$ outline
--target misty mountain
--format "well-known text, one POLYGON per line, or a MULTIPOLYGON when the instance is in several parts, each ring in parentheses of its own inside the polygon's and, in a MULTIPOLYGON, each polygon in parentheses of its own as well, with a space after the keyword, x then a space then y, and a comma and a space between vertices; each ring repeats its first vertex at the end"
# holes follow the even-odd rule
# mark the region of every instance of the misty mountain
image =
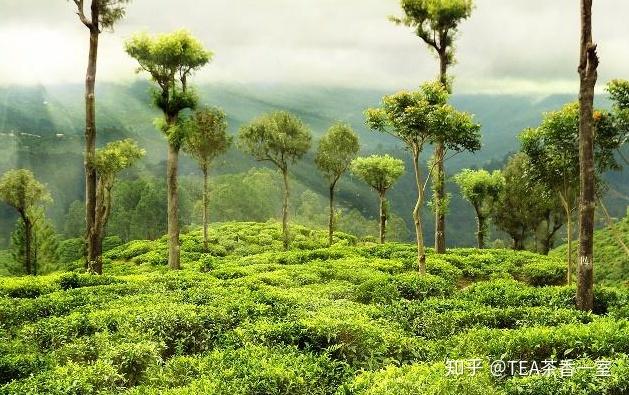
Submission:
MULTIPOLYGON (((0 86, 0 173, 15 166, 32 168, 38 177, 49 186, 55 199, 51 214, 52 218, 61 218, 70 203, 83 196, 82 163, 84 112, 83 86, 78 84, 43 86, 0 86)), ((412 209, 415 192, 408 156, 391 136, 367 130, 363 122, 363 110, 379 104, 382 96, 394 92, 381 90, 288 85, 262 85, 217 84, 197 86, 201 104, 221 107, 227 113, 231 132, 236 133, 240 125, 265 112, 280 109, 294 112, 311 128, 316 140, 336 120, 348 122, 359 132, 363 153, 388 152, 407 160, 407 173, 390 193, 392 210, 408 220, 408 226, 412 229, 409 213, 412 209)), ((558 108, 577 97, 565 95, 536 96, 483 94, 479 95, 454 95, 451 101, 457 108, 474 114, 482 127, 482 149, 474 154, 464 153, 456 156, 445 165, 450 175, 465 167, 500 168, 509 154, 518 150, 518 133, 525 128, 537 126, 544 112, 558 108)), ((127 85, 110 83, 99 84, 97 88, 97 119, 99 144, 126 137, 135 138, 147 151, 147 157, 137 174, 148 173, 160 176, 164 170, 163 162, 167 156, 165 138, 153 127, 153 120, 160 114, 151 105, 150 86, 146 81, 127 85)), ((461 200, 455 187, 449 183, 448 189, 453 195, 449 216, 449 241, 451 245, 468 245, 473 243, 474 216, 468 203, 461 200)), ((372 216, 376 214, 376 201, 364 185, 349 177, 342 183, 339 193, 340 204, 359 208, 365 215, 372 216)), ((611 185, 608 202, 612 215, 623 216, 629 199, 629 172, 609 174, 611 185)), ((294 176, 308 187, 325 196, 326 187, 313 166, 312 153, 294 168, 294 176)), ((232 149, 222 161, 214 173, 235 173, 260 164, 232 149)), ((181 174, 197 174, 196 166, 189 158, 182 156, 181 174)), ((432 216, 427 207, 425 211, 427 243, 432 243, 432 216)), ((428 146, 421 160, 426 161, 432 152, 428 146)), ((609 105, 605 97, 597 97, 600 106, 609 105)), ((0 217, 5 222, 13 220, 11 216, 4 212, 0 217)), ((0 224, 0 229, 7 229, 9 224, 0 224)))

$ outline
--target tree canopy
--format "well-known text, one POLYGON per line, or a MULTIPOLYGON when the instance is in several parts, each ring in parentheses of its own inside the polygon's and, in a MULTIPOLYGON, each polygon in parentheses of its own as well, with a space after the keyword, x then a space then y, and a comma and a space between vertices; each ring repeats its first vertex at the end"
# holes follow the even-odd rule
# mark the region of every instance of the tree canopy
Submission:
POLYGON ((330 127, 327 132, 320 140, 315 159, 315 163, 319 169, 324 175, 330 184, 335 183, 348 168, 351 162, 356 156, 360 148, 358 137, 354 130, 348 124, 339 122, 330 127))
POLYGON ((99 175, 100 180, 107 186, 111 187, 115 177, 119 172, 131 166, 145 155, 145 150, 139 147, 135 141, 131 139, 123 139, 125 140, 116 141, 109 143, 104 147, 96 150, 95 165, 99 175))
POLYGON ((109 29, 109 30, 113 29, 115 23, 124 17, 126 12, 125 8, 132 0, 94 0, 98 6, 98 27, 94 23, 94 13, 92 12, 91 17, 87 17, 85 10, 85 0, 72 0, 77 7, 77 13, 81 21, 86 27, 100 31, 109 29))
POLYGON ((183 137, 181 129, 173 125, 174 120, 182 109, 195 107, 198 100, 195 94, 188 88, 188 78, 197 70, 211 61, 213 54, 204 48, 203 44, 195 38, 186 30, 179 30, 172 33, 159 35, 152 37, 144 32, 134 36, 125 43, 125 51, 139 63, 138 72, 147 71, 158 87, 153 93, 154 104, 163 111, 168 119, 158 122, 158 126, 166 133, 171 143, 177 146, 181 144, 183 137))
POLYGON ((202 170, 206 171, 214 159, 227 151, 233 140, 231 136, 227 134, 227 122, 225 113, 221 109, 214 107, 206 107, 193 112, 195 113, 184 122, 185 134, 183 149, 197 161, 202 170))
MULTIPOLYGON (((578 190, 579 180, 579 158, 576 154, 579 150, 579 107, 577 102, 567 104, 559 110, 545 114, 540 127, 525 130, 520 136, 523 151, 531 158, 531 170, 529 174, 531 178, 542 183, 548 188, 553 190, 574 191, 578 190)), ((622 143, 622 131, 615 127, 612 113, 598 109, 594 114, 594 126, 596 131, 594 144, 595 154, 595 168, 598 175, 608 170, 618 170, 620 166, 615 157, 615 153, 622 143)))
POLYGON ((473 9, 473 0, 401 0, 401 6, 404 13, 404 17, 389 17, 392 21, 398 24, 403 24, 414 29, 416 35, 422 39, 428 46, 436 51, 441 56, 445 56, 446 61, 446 65, 454 63, 453 43, 460 22, 470 17, 473 9))
POLYGON ((19 169, 15 170, 10 170, 5 173, 0 180, 0 200, 9 205, 21 213, 25 213, 34 206, 38 204, 48 202, 52 200, 47 188, 37 180, 31 171, 26 169, 19 169))
POLYGON ((283 111, 278 111, 259 117, 241 128, 238 137, 238 144, 239 148, 250 154, 258 161, 270 161, 283 171, 287 168, 288 163, 298 160, 309 150, 312 138, 310 131, 304 123, 294 115, 283 111))
POLYGON ((478 241, 478 248, 484 248, 486 232, 486 220, 492 213, 504 187, 504 178, 501 172, 497 170, 490 173, 485 169, 478 170, 464 169, 454 177, 455 182, 459 185, 463 197, 471 203, 475 210, 478 223, 477 235, 478 241))
POLYGON ((350 167, 353 174, 362 180, 381 195, 385 194, 394 184, 404 172, 404 164, 402 160, 394 158, 388 155, 381 156, 377 155, 373 155, 368 157, 360 157, 353 160, 350 167))
POLYGON ((475 151, 480 149, 480 125, 474 122, 473 118, 470 114, 458 111, 452 106, 447 103, 449 93, 440 82, 432 82, 423 84, 418 91, 402 91, 383 98, 381 107, 369 109, 365 112, 367 127, 392 135, 401 141, 411 149, 420 151, 425 143, 433 143, 442 142, 446 148, 455 151, 475 151))

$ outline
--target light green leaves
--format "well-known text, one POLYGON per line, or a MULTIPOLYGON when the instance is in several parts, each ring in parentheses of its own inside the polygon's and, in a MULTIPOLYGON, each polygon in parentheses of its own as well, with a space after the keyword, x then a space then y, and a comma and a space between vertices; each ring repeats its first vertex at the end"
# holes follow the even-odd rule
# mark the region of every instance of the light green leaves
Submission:
POLYGON ((348 168, 351 162, 356 156, 360 148, 357 134, 353 130, 348 124, 340 123, 335 123, 320 140, 318 150, 315 159, 315 163, 320 170, 326 177, 330 183, 335 182, 348 168))
POLYGON ((131 139, 124 139, 126 140, 115 141, 108 144, 104 147, 96 150, 95 161, 95 167, 100 177, 105 177, 114 175, 125 169, 130 167, 145 155, 145 150, 139 147, 135 141, 131 139))
POLYGON ((264 115, 254 120, 240 129, 238 137, 238 145, 241 150, 250 154, 258 161, 270 161, 281 169, 285 170, 289 162, 293 162, 301 158, 309 150, 311 143, 311 132, 303 122, 294 115, 287 112, 279 111, 264 115))
POLYGON ((16 170, 10 170, 5 173, 0 180, 0 200, 11 206, 24 214, 28 210, 37 204, 52 201, 51 197, 46 187, 38 181, 30 170, 24 169, 18 169, 16 170))
POLYGON ((401 177, 405 170, 403 161, 392 157, 388 155, 381 156, 375 155, 367 157, 360 157, 352 161, 350 167, 352 173, 356 176, 361 179, 380 194, 383 195, 401 177))
POLYGON ((168 34, 163 34, 152 37, 145 33, 135 35, 125 43, 125 51, 139 62, 138 72, 145 71, 149 73, 158 87, 153 94, 154 104, 164 112, 169 128, 161 128, 167 133, 170 143, 176 146, 180 146, 182 138, 181 133, 170 133, 175 131, 169 130, 173 126, 180 111, 187 108, 194 108, 198 100, 196 94, 188 88, 188 79, 192 73, 208 63, 212 58, 213 54, 204 48, 203 44, 195 38, 186 30, 181 30, 168 34))
POLYGON ((424 83, 417 91, 402 91, 392 95, 384 97, 380 108, 370 109, 365 112, 366 124, 371 129, 390 134, 405 143, 409 148, 420 151, 425 143, 442 142, 447 149, 458 151, 468 150, 473 151, 480 149, 480 125, 474 122, 473 118, 470 114, 458 111, 453 107, 447 104, 449 94, 440 82, 424 83))
POLYGON ((454 177, 455 182, 459 185, 462 195, 469 201, 470 201, 477 211, 483 215, 489 215, 494 205, 497 201, 504 186, 504 178, 501 172, 497 170, 491 173, 484 169, 478 170, 464 169, 454 177))
POLYGON ((217 157, 227 151, 232 142, 232 137, 227 134, 227 126, 226 115, 221 109, 213 107, 207 107, 197 111, 183 123, 184 135, 184 143, 183 147, 185 151, 195 158, 200 165, 202 170, 206 171, 211 162, 217 157))

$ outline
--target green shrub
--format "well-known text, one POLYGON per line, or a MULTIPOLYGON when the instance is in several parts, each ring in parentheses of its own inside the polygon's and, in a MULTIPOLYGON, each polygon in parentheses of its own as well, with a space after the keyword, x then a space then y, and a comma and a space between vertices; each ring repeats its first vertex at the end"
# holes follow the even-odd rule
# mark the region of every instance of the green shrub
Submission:
POLYGON ((153 342, 142 341, 135 343, 119 343, 105 353, 104 358, 111 363, 111 364, 121 376, 126 387, 135 386, 146 376, 146 372, 150 367, 157 366, 161 361, 159 346, 153 342))
POLYGON ((471 302, 463 303, 446 299, 441 303, 437 303, 433 300, 422 302, 400 302, 390 306, 385 313, 392 319, 401 323, 405 329, 427 339, 436 339, 445 338, 459 334, 474 328, 487 328, 508 329, 532 326, 552 326, 569 323, 589 323, 594 319, 593 315, 572 309, 541 307, 518 307, 498 308, 488 307, 471 302))
POLYGON ((554 327, 529 327, 511 330, 502 330, 482 328, 472 330, 448 340, 444 345, 443 350, 450 356, 471 356, 484 355, 493 360, 498 359, 508 360, 541 361, 551 357, 562 359, 573 359, 586 355, 591 358, 606 358, 611 357, 616 353, 629 353, 629 321, 616 321, 606 318, 596 320, 587 324, 567 324, 554 327))
POLYGON ((115 260, 131 260, 131 259, 154 250, 157 246, 155 242, 146 240, 135 240, 123 245, 116 247, 111 250, 104 253, 105 257, 115 260))
POLYGON ((114 236, 109 236, 103 239, 103 251, 106 252, 111 250, 124 244, 122 238, 116 235, 112 235, 114 236))
POLYGON ((78 260, 84 258, 85 243, 82 238, 75 238, 71 239, 60 241, 58 250, 60 262, 65 263, 70 263, 78 260))
POLYGON ((164 266, 168 264, 168 252, 165 250, 152 250, 133 257, 132 261, 137 264, 148 264, 154 266, 164 266))
POLYGON ((454 288, 453 284, 440 277, 428 274, 424 275, 420 275, 419 273, 405 273, 394 276, 393 281, 400 293, 401 297, 411 300, 422 300, 431 297, 444 297, 449 295, 454 292, 454 288))
POLYGON ((72 395, 94 395, 106 392, 114 393, 119 391, 122 379, 114 367, 107 363, 102 361, 98 361, 89 365, 84 365, 69 363, 44 372, 20 381, 15 381, 3 387, 0 387, 0 394, 4 395, 27 394, 72 395))
POLYGON ((391 302, 400 298, 400 293, 396 285, 389 279, 385 278, 386 279, 375 279, 367 281, 359 285, 356 289, 354 298, 357 302, 369 304, 370 303, 382 303, 386 304, 391 302))
POLYGON ((473 376, 469 374, 458 376, 446 376, 446 369, 443 363, 432 364, 434 365, 420 364, 407 365, 400 367, 390 366, 378 371, 361 373, 352 381, 338 390, 337 395, 397 395, 438 394, 448 395, 452 394, 471 395, 501 395, 501 391, 495 387, 493 382, 486 370, 473 376))
POLYGON ((43 355, 32 353, 22 353, 18 354, 0 354, 0 385, 4 384, 16 379, 22 379, 43 370, 47 367, 48 363, 47 359, 43 355))
POLYGON ((0 296, 5 296, 11 298, 35 298, 55 291, 59 289, 54 277, 49 276, 47 277, 38 277, 32 278, 28 277, 18 278, 0 278, 0 296))
POLYGON ((199 270, 202 272, 209 272, 216 268, 218 260, 211 255, 209 254, 202 254, 199 260, 199 270))
POLYGON ((60 276, 59 281, 60 286, 62 290, 74 289, 76 288, 97 286, 101 285, 118 284, 123 282, 123 281, 114 277, 107 276, 103 275, 97 276, 89 274, 67 273, 60 276))
POLYGON ((566 283, 567 266, 562 262, 548 259, 527 263, 521 268, 521 278, 529 284, 534 286, 557 285, 562 285, 566 283))
POLYGON ((332 394, 346 378, 348 373, 345 366, 322 355, 301 352, 291 347, 279 349, 248 345, 244 348, 215 351, 201 358, 187 357, 176 357, 169 360, 162 371, 158 372, 154 380, 158 382, 157 388, 138 387, 129 394, 218 394, 247 395, 251 394, 280 395, 286 394, 297 395, 319 395, 332 394))

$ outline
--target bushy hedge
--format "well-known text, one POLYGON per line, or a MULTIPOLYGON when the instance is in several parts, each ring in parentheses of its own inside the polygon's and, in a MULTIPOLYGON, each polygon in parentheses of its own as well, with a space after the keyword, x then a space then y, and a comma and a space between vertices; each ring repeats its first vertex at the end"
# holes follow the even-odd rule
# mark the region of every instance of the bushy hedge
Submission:
POLYGON ((37 277, 0 278, 0 394, 42 393, 63 394, 187 394, 208 393, 231 394, 566 394, 591 388, 592 394, 626 393, 627 372, 624 354, 629 352, 628 289, 595 287, 595 307, 593 315, 574 310, 575 287, 563 285, 565 269, 561 261, 530 253, 501 250, 454 249, 438 256, 429 249, 426 276, 418 275, 415 246, 401 243, 360 243, 351 236, 337 233, 336 244, 328 248, 326 231, 293 227, 293 248, 284 252, 279 223, 219 223, 210 228, 210 247, 206 252, 199 229, 182 235, 182 271, 168 270, 166 238, 117 245, 120 240, 111 240, 113 248, 105 254, 105 276, 95 276, 74 272, 37 277), (561 383, 545 377, 494 379, 482 374, 474 377, 446 377, 443 362, 446 358, 472 358, 539 359, 553 356, 559 358, 613 358, 618 362, 610 381, 579 376, 561 383))

